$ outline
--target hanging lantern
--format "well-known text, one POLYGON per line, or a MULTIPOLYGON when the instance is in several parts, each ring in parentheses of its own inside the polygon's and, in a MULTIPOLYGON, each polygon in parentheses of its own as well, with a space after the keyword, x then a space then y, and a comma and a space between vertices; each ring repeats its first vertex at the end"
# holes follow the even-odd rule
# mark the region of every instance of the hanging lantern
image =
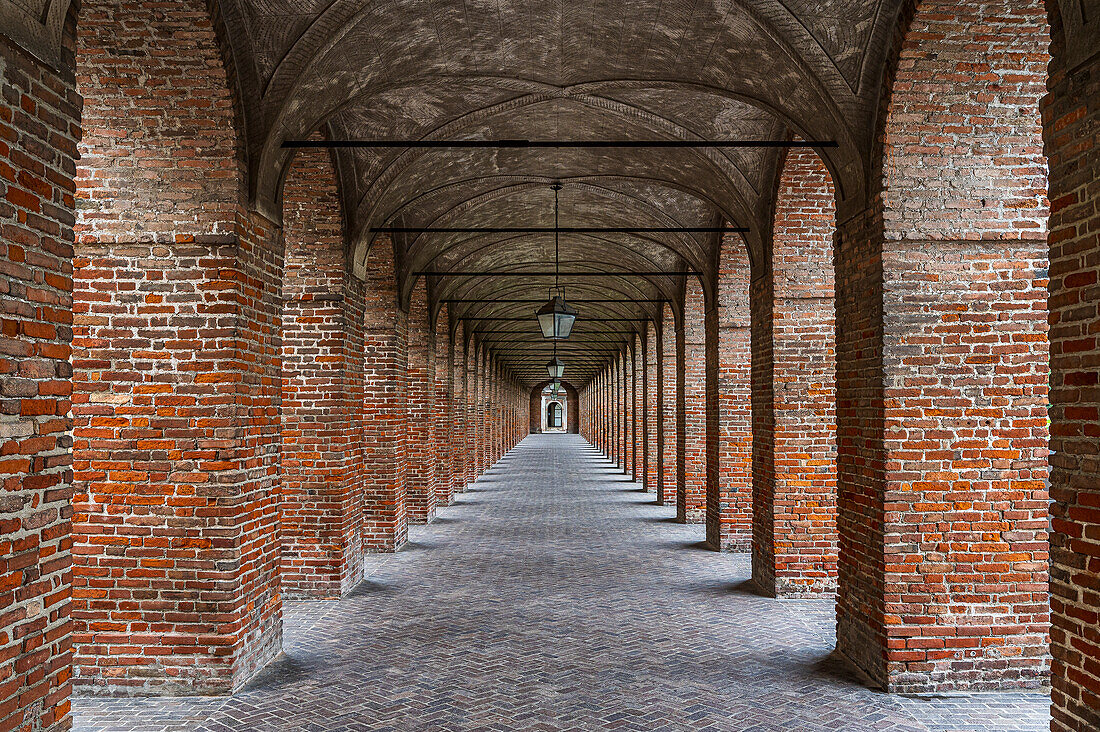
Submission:
POLYGON ((558 294, 551 297, 547 304, 537 311, 537 316, 544 338, 555 340, 563 340, 568 339, 577 315, 576 310, 567 304, 562 296, 558 294))
POLYGON ((549 302, 541 308, 536 313, 544 338, 555 340, 567 340, 577 316, 576 310, 567 304, 564 297, 564 289, 559 286, 560 257, 559 252, 559 207, 558 194, 562 187, 560 183, 556 183, 552 185, 555 197, 554 212, 555 279, 554 287, 548 292, 549 302))
POLYGON ((555 355, 553 359, 546 364, 547 371, 550 378, 556 382, 561 378, 564 372, 565 364, 555 355))
POLYGON ((560 383, 556 378, 551 385, 551 397, 555 399, 559 397, 560 391, 560 383))

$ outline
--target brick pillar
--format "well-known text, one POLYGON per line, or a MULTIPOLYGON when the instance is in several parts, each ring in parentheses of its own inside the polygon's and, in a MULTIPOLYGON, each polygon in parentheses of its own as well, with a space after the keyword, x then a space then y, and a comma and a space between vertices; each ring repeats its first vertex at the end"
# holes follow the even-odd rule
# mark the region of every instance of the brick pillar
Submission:
POLYGON ((467 459, 465 465, 465 481, 467 488, 475 482, 477 477, 477 421, 479 393, 477 377, 478 371, 477 366, 478 346, 469 332, 467 332, 464 347, 464 353, 467 407, 466 419, 464 423, 466 452, 467 459))
POLYGON ((406 487, 408 519, 413 523, 423 524, 434 520, 437 506, 438 476, 435 436, 436 407, 435 402, 435 345, 424 277, 419 279, 411 295, 408 323, 407 392, 406 405, 407 427, 407 466, 406 487))
POLYGON ((490 358, 488 348, 482 346, 478 361, 478 386, 479 390, 478 411, 478 428, 477 473, 478 477, 484 474, 488 467, 488 450, 489 440, 488 419, 490 398, 489 394, 490 380, 489 372, 490 366, 490 358))
POLYGON ((629 401, 628 397, 629 391, 628 373, 629 353, 627 348, 619 355, 618 370, 617 394, 619 406, 619 414, 620 418, 618 435, 620 442, 619 456, 621 460, 619 464, 623 473, 629 475, 630 465, 629 446, 630 422, 629 401))
POLYGON ((609 383, 609 398, 611 414, 610 426, 611 432, 611 455, 612 461, 616 467, 621 467, 623 463, 621 456, 622 441, 621 436, 621 379, 619 375, 621 364, 620 356, 616 355, 611 368, 609 383))
POLYGON ((229 693, 279 651, 281 632, 278 573, 279 335, 281 252, 277 230, 261 221, 233 236, 188 243, 81 243, 75 303, 78 349, 74 356, 75 465, 76 469, 74 603, 76 662, 81 668, 80 683, 99 693, 111 687, 136 687, 163 693, 229 693), (169 587, 187 597, 205 592, 206 604, 139 602, 169 587), (155 506, 179 503, 176 511, 166 515, 155 506), (119 619, 136 602, 135 616, 119 619), (126 659, 125 673, 118 673, 120 657, 126 659))
POLYGON ((1096 632, 1100 618, 1100 514, 1095 507, 1100 506, 1100 398, 1100 291, 1097 287, 1100 252, 1100 144, 1100 57, 1095 56, 1096 18, 1082 29, 1055 16, 1053 54, 1049 92, 1043 106, 1046 148, 1050 163, 1050 225, 1051 459, 1051 629, 1053 721, 1054 732, 1083 732, 1100 728, 1100 642, 1096 632))
POLYGON ((66 24, 61 58, 56 70, 35 60, 8 39, 18 34, 7 32, 0 39, 0 205, 0 391, 0 528, 0 680, 0 728, 57 732, 70 728, 72 537, 72 421, 70 417, 72 317, 73 181, 81 102, 75 87, 72 40, 74 27, 72 12, 66 24))
POLYGON ((606 455, 606 446, 604 436, 604 421, 606 413, 603 396, 604 386, 604 372, 602 369, 597 375, 593 392, 594 409, 593 413, 593 417, 595 425, 594 428, 596 435, 596 445, 600 451, 606 455))
POLYGON ((345 270, 343 223, 335 172, 327 152, 307 149, 296 156, 284 186, 284 230, 286 257, 283 281, 281 416, 281 498, 279 516, 281 543, 280 576, 283 596, 290 598, 338 598, 362 579, 361 452, 364 294, 362 284, 345 270))
POLYGON ((645 360, 644 345, 640 337, 635 335, 631 351, 634 377, 632 383, 631 392, 633 421, 632 428, 633 456, 632 473, 634 480, 644 487, 645 439, 645 407, 643 402, 644 390, 646 384, 645 375, 645 360))
POLYGON ((633 407, 634 355, 632 345, 628 345, 623 354, 622 369, 623 378, 622 387, 623 431, 623 472, 633 479, 634 455, 634 430, 635 416, 633 407))
POLYGON ((434 445, 436 454, 438 471, 437 498, 439 505, 446 506, 452 503, 455 489, 453 452, 455 448, 452 430, 455 405, 454 356, 451 341, 450 323, 445 310, 440 310, 436 316, 435 321, 436 366, 435 371, 435 426, 434 445))
POLYGON ((617 386, 618 416, 619 420, 617 433, 618 443, 618 465, 624 474, 629 474, 630 467, 628 450, 629 446, 629 401, 627 397, 629 388, 627 379, 628 373, 628 351, 624 351, 619 354, 617 364, 617 386))
POLYGON ((682 382, 678 365, 680 345, 676 327, 670 305, 666 304, 663 308, 663 321, 660 333, 660 399, 659 406, 660 416, 659 450, 661 457, 661 486, 658 492, 658 504, 663 505, 674 505, 678 491, 680 468, 679 456, 680 452, 679 413, 682 407, 682 382))
POLYGON ((480 363, 480 375, 479 427, 480 431, 479 440, 479 466, 478 473, 479 477, 485 473, 490 466, 490 442, 491 438, 490 425, 491 385, 491 358, 488 348, 483 348, 480 363))
POLYGON ((757 586, 766 596, 803 597, 835 593, 837 552, 836 519, 835 314, 833 292, 834 191, 827 169, 812 150, 792 150, 787 156, 780 180, 772 239, 772 268, 753 281, 753 408, 756 433, 753 445, 754 535, 753 578, 757 586))
POLYGON ((499 363, 495 366, 494 413, 494 464, 503 455, 502 422, 504 391, 503 392, 504 378, 503 371, 499 363))
POLYGON ((682 406, 678 411, 679 457, 680 469, 678 477, 677 504, 677 519, 687 523, 704 523, 706 519, 707 499, 707 364, 706 354, 708 317, 704 294, 696 278, 689 278, 684 307, 684 323, 677 335, 680 387, 678 393, 682 406))
POLYGON ((717 311, 712 317, 716 320, 717 350, 715 364, 708 366, 708 388, 710 372, 717 376, 713 389, 717 403, 717 423, 707 426, 717 431, 717 465, 711 468, 715 475, 708 485, 707 516, 708 544, 721 551, 749 551, 752 543, 752 508, 753 494, 751 468, 752 452, 750 312, 748 285, 750 268, 746 246, 738 235, 727 235, 722 242, 719 262, 717 311))
POLYGON ((393 265, 392 244, 381 237, 372 246, 366 266, 367 305, 365 309, 364 462, 364 499, 365 549, 389 553, 401 547, 407 539, 408 510, 407 501, 407 393, 408 356, 407 345, 407 315, 399 308, 393 265))
POLYGON ((611 462, 615 463, 615 421, 614 378, 614 362, 607 367, 605 374, 604 396, 605 408, 606 454, 611 462))
POLYGON ((839 551, 838 650, 888 690, 910 691, 1038 685, 1047 673, 1047 456, 1046 179, 1038 131, 1037 100, 1043 94, 1048 37, 1043 9, 1013 0, 986 0, 974 3, 920 2, 901 53, 882 137, 885 146, 870 205, 839 225, 836 261, 839 551), (958 73, 972 63, 983 73, 958 73))
MULTIPOLYGON (((281 649, 281 606, 279 579, 280 370, 283 244, 275 225, 240 208, 246 188, 239 163, 233 100, 214 31, 203 2, 119 3, 91 0, 81 6, 78 76, 85 103, 78 185, 78 273, 74 301, 74 357, 73 633, 75 677, 87 693, 226 694, 241 685, 281 649), (171 94, 146 79, 171 79, 171 94)), ((50 147, 63 147, 59 132, 49 140, 50 147)))
POLYGON ((600 448, 606 457, 610 455, 608 444, 608 430, 607 425, 609 408, 607 402, 607 371, 606 367, 600 374, 599 401, 599 408, 598 416, 600 427, 600 448))
POLYGON ((645 385, 644 389, 645 417, 645 446, 644 485, 647 492, 659 493, 661 468, 660 457, 660 448, 658 440, 659 422, 662 417, 660 410, 660 339, 654 323, 651 321, 646 324, 645 355, 645 385))

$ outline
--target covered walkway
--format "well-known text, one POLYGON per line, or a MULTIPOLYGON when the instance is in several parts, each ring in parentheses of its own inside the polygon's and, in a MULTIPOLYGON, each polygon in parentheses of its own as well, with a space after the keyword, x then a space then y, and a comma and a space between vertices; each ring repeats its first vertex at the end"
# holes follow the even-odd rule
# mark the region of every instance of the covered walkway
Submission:
POLYGON ((77 731, 374 730, 712 730, 765 731, 886 730, 890 732, 1037 731, 1049 728, 1049 700, 1045 692, 908 698, 874 692, 848 675, 830 656, 834 644, 832 600, 771 600, 752 593, 748 555, 703 551, 703 526, 675 523, 675 507, 660 506, 577 435, 530 435, 428 525, 413 527, 410 544, 397 554, 377 556, 367 579, 343 600, 288 603, 283 655, 246 689, 230 698, 76 699, 74 705, 77 731))

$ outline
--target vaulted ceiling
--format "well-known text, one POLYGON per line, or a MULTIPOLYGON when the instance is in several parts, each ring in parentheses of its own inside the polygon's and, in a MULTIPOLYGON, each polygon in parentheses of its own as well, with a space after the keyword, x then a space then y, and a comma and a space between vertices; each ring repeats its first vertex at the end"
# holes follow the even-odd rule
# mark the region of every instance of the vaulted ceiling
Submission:
MULTIPOLYGON (((281 145, 319 131, 331 139, 670 139, 835 140, 838 147, 820 150, 836 181, 840 207, 857 205, 863 192, 884 56, 902 0, 458 0, 220 0, 245 109, 254 204, 278 219, 280 185, 293 152, 281 145)), ((561 225, 575 227, 712 227, 725 222, 749 229, 742 237, 754 261, 763 258, 778 153, 765 149, 371 149, 341 149, 337 155, 350 237, 349 262, 360 272, 374 239, 371 227, 543 227, 553 225, 553 182, 560 181, 561 225)), ((486 341, 530 341, 529 346, 493 346, 513 371, 533 384, 545 378, 532 301, 545 298, 548 278, 445 275, 449 272, 545 271, 553 264, 554 236, 510 233, 397 234, 394 243, 402 296, 407 296, 423 270, 441 274, 430 278, 432 301, 450 300, 467 321, 486 341)), ((683 290, 682 275, 563 278, 581 313, 575 337, 561 348, 574 359, 569 374, 581 384, 600 360, 683 290)), ((561 237, 562 271, 702 272, 705 281, 713 274, 718 236, 712 233, 567 235, 561 237)))

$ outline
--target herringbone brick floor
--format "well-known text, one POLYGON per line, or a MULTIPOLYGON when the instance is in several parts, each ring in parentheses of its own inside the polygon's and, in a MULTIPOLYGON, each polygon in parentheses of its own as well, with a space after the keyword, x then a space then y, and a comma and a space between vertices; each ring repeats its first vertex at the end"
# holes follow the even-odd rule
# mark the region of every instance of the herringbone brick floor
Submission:
POLYGON ((750 571, 747 556, 712 553, 701 548, 702 527, 675 524, 672 509, 657 506, 576 435, 546 435, 527 438, 430 526, 414 528, 411 546, 395 555, 372 558, 371 577, 341 602, 289 603, 285 623, 285 654, 243 691, 229 699, 75 700, 76 729, 82 732, 162 731, 167 732, 409 730, 511 732, 610 730, 788 732, 847 730, 898 732, 1037 732, 1049 728, 1048 701, 1043 693, 988 694, 913 700, 874 692, 857 683, 831 658, 833 614, 831 601, 775 601, 752 594, 744 585, 750 571))

